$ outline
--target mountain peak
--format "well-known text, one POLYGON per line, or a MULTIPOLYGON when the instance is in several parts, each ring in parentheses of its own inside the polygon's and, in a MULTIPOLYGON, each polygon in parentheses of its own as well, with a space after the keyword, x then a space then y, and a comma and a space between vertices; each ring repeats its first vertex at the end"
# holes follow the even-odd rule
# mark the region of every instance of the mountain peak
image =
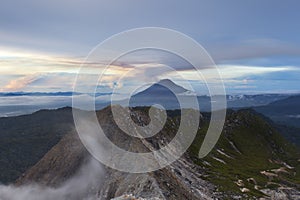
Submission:
POLYGON ((169 79, 163 79, 158 82, 151 85, 151 86, 144 90, 136 94, 135 96, 149 96, 147 97, 153 96, 151 97, 157 96, 155 97, 163 96, 167 96, 171 93, 173 92, 177 94, 183 93, 188 91, 188 90, 176 84, 172 81, 169 79))
POLYGON ((188 90, 183 87, 178 85, 171 80, 169 79, 161 79, 160 81, 152 85, 150 88, 155 87, 164 87, 169 89, 178 94, 181 93, 188 91, 188 90))
POLYGON ((163 79, 159 80, 160 81, 156 83, 160 84, 175 84, 172 80, 168 79, 163 79))
POLYGON ((132 96, 131 100, 130 101, 132 107, 141 106, 147 106, 157 104, 159 104, 166 108, 171 109, 177 109, 181 108, 176 97, 176 95, 180 94, 180 95, 186 92, 188 92, 188 90, 176 84, 172 81, 168 79, 163 79, 158 82, 151 85, 151 86, 144 90, 132 96))

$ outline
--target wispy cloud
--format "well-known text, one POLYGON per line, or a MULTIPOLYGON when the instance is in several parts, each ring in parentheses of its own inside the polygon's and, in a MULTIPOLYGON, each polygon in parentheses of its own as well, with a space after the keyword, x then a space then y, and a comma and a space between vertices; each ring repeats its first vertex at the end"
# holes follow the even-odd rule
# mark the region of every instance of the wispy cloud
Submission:
MULTIPOLYGON (((300 69, 296 67, 290 66, 269 67, 261 66, 252 66, 232 65, 218 65, 218 67, 217 68, 219 72, 221 77, 224 81, 229 80, 236 78, 241 78, 252 75, 261 75, 278 72, 291 71, 300 71, 300 69)), ((175 77, 175 73, 179 73, 187 79, 190 80, 199 80, 198 76, 195 76, 195 70, 189 69, 185 70, 183 70, 179 72, 172 73, 175 77)), ((203 73, 204 77, 207 81, 212 81, 217 77, 216 72, 214 69, 208 68, 207 69, 203 69, 201 72, 203 73)))
MULTIPOLYGON (((197 74, 192 66, 186 61, 178 56, 163 52, 146 51, 123 57, 114 62, 109 68, 105 69, 105 61, 91 62, 87 61, 84 71, 85 76, 81 80, 82 82, 77 85, 84 91, 88 87, 101 89, 101 92, 111 92, 112 89, 121 88, 125 85, 141 85, 157 81, 161 78, 166 78, 181 79, 203 81, 197 74), (96 80, 100 73, 98 72, 103 72, 100 83, 96 83, 90 80, 96 80)), ((34 52, 4 48, 0 50, 0 73, 2 76, 11 77, 10 80, 2 81, 0 87, 0 91, 71 91, 77 74, 84 59, 76 57, 60 56, 39 52, 34 52)), ((295 66, 266 66, 254 65, 220 64, 218 68, 221 76, 225 82, 235 84, 240 88, 242 84, 249 80, 249 76, 263 76, 274 73, 299 71, 299 67, 295 66)), ((217 81, 215 71, 205 65, 202 70, 206 81, 211 82, 217 81)))
POLYGON ((21 90, 30 84, 42 78, 44 76, 41 74, 33 74, 31 75, 24 76, 20 78, 19 78, 9 81, 9 83, 2 88, 0 88, 1 93, 2 92, 13 91, 17 91, 21 90))
POLYGON ((50 54, 39 52, 33 52, 24 50, 7 48, 3 47, 0 51, 0 74, 4 75, 17 74, 24 75, 34 73, 58 72, 76 72, 80 66, 82 59, 65 56, 52 55, 50 54))

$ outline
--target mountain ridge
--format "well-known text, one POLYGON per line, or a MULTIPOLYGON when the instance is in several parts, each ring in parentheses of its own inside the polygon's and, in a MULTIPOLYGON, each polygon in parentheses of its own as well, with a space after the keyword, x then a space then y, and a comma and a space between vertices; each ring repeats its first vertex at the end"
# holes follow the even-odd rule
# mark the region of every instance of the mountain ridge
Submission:
MULTIPOLYGON (((88 193, 107 199, 115 198, 127 194, 145 198, 156 197, 160 199, 205 199, 216 198, 220 199, 237 198, 271 197, 275 195, 289 198, 299 194, 299 160, 299 152, 276 131, 271 125, 252 110, 245 110, 237 111, 229 110, 227 116, 224 130, 214 150, 205 159, 198 159, 197 154, 207 127, 210 118, 208 113, 203 113, 198 133, 193 144, 183 157, 168 167, 158 171, 145 175, 121 173, 107 168, 107 176, 103 182, 88 193), (279 178, 269 180, 271 175, 279 178), (291 186, 292 190, 281 189, 291 186)), ((26 171, 17 182, 18 187, 34 182, 45 184, 50 187, 60 187, 69 176, 76 173, 81 162, 84 149, 76 142, 71 145, 76 132, 70 132, 63 135, 61 140, 32 167, 28 166, 26 171), (79 152, 70 152, 72 146, 79 147, 79 152)), ((100 111, 96 111, 102 128, 107 131, 109 139, 122 148, 137 152, 148 152, 146 144, 156 149, 163 147, 173 138, 178 125, 180 112, 176 111, 168 111, 169 118, 163 131, 159 134, 142 142, 138 139, 135 139, 121 132, 113 121, 110 106, 100 111)), ((135 108, 131 111, 139 115, 135 120, 147 120, 147 107, 142 108, 135 108)), ((56 111, 41 111, 34 115, 43 115, 47 113, 57 113, 53 117, 64 111, 71 112, 70 107, 56 111)), ((60 122, 65 121, 60 118, 60 122)))

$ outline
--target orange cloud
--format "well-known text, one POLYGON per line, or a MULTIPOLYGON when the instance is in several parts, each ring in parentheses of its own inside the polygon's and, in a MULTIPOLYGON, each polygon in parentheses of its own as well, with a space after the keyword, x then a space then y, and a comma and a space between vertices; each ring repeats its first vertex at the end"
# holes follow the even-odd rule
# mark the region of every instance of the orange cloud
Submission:
POLYGON ((16 79, 12 80, 6 85, 1 89, 0 90, 1 91, 3 92, 8 91, 15 91, 20 90, 24 88, 28 85, 41 78, 41 74, 32 74, 16 79))

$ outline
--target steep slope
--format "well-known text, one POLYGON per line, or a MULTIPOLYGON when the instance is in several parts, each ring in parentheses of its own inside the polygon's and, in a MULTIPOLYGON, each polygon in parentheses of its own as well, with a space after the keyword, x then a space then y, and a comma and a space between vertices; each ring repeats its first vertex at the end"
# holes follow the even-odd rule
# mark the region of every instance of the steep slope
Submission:
POLYGON ((206 158, 202 159, 197 159, 197 153, 200 147, 202 139, 206 133, 207 125, 200 130, 194 143, 189 150, 190 154, 193 158, 195 163, 207 169, 207 176, 205 179, 217 185, 220 191, 229 192, 235 192, 244 193, 250 196, 261 197, 271 195, 281 195, 283 199, 295 199, 300 197, 300 174, 299 151, 290 143, 286 140, 268 123, 261 117, 252 110, 242 110, 235 112, 229 111, 223 133, 218 143, 212 152, 206 158))
POLYGON ((31 182, 36 182, 40 184, 54 187, 64 182, 73 176, 77 172, 81 165, 87 162, 90 157, 84 146, 81 143, 80 139, 76 133, 71 133, 66 135, 61 139, 59 143, 54 146, 39 162, 32 167, 16 181, 16 185, 22 185, 27 184, 31 182))
MULTIPOLYGON (((214 197, 218 197, 218 195, 214 193, 215 187, 211 184, 201 178, 201 168, 193 165, 188 155, 186 153, 182 158, 163 169, 153 172, 145 174, 133 174, 123 173, 108 169, 109 173, 108 178, 110 180, 105 182, 103 188, 101 188, 99 198, 104 197, 109 199, 120 196, 123 194, 132 194, 135 196, 150 199, 168 199, 172 200, 183 199, 210 199, 214 197)), ((114 122, 109 108, 97 113, 100 122, 104 128, 109 133, 113 133, 113 136, 107 136, 116 144, 130 151, 137 152, 149 152, 147 151, 161 148, 171 141, 176 133, 179 123, 178 111, 170 112, 168 113, 173 117, 168 117, 166 124, 162 130, 156 136, 142 140, 130 137, 119 130, 119 129, 114 122)), ((149 121, 147 113, 149 108, 136 108, 132 110, 133 113, 132 118, 140 125, 147 124, 149 121)))
MULTIPOLYGON (((132 194, 138 197, 164 199, 208 199, 218 195, 214 193, 215 187, 211 184, 201 178, 201 168, 193 165, 187 154, 179 160, 175 162, 170 166, 155 172, 143 174, 132 174, 120 172, 107 168, 106 171, 106 178, 102 177, 105 181, 98 185, 98 191, 94 193, 95 199, 109 199, 128 194, 132 194)), ((66 177, 69 177, 71 173, 74 174, 75 169, 78 168, 85 151, 83 147, 77 147, 81 144, 76 142, 75 134, 66 135, 66 136, 44 156, 42 160, 29 170, 17 181, 17 185, 32 183, 37 182, 49 186, 58 186, 62 184, 66 177), (78 150, 72 150, 73 145, 78 150), (66 143, 70 141, 70 146, 66 143)), ((165 145, 162 138, 167 142, 172 139, 177 127, 177 119, 168 118, 167 126, 157 136, 142 141, 139 139, 131 137, 121 131, 114 121, 109 107, 98 112, 97 115, 102 126, 110 140, 124 149, 135 152, 146 152, 153 148, 159 148, 165 145)), ((144 124, 148 122, 147 108, 133 109, 138 123, 144 124)), ((93 171, 85 173, 95 173, 93 171)))
POLYGON ((6 184, 14 181, 23 173, 37 162, 56 144, 57 144, 66 133, 74 131, 73 119, 72 117, 71 108, 62 108, 64 109, 52 110, 42 110, 30 115, 5 118, 0 118, 0 182, 6 184))
MULTIPOLYGON (((133 174, 118 172, 107 167, 105 176, 97 178, 92 185, 80 189, 81 193, 88 195, 91 199, 109 199, 128 196, 132 195, 137 198, 178 200, 179 199, 253 199, 261 197, 283 199, 296 199, 300 197, 299 188, 300 181, 299 176, 300 171, 299 160, 299 151, 287 141, 263 118, 252 110, 243 110, 239 111, 229 111, 227 117, 223 133, 214 150, 204 159, 198 159, 197 155, 207 128, 210 116, 207 112, 203 114, 197 136, 189 151, 178 160, 169 166, 157 171, 145 174, 133 174)), ((17 186, 37 182, 47 186, 59 188, 71 183, 67 179, 82 169, 89 180, 94 176, 95 170, 84 170, 84 164, 90 160, 89 156, 76 137, 75 133, 67 135, 44 156, 35 166, 30 169, 17 181, 17 186)), ((180 120, 180 111, 169 111, 166 126, 156 135, 146 139, 140 139, 131 137, 120 130, 114 122, 110 106, 96 113, 100 124, 111 141, 122 148, 134 152, 145 152, 161 148, 170 142, 177 131, 180 120)), ((147 107, 132 109, 132 117, 135 122, 143 126, 149 122, 148 111, 147 107)))

